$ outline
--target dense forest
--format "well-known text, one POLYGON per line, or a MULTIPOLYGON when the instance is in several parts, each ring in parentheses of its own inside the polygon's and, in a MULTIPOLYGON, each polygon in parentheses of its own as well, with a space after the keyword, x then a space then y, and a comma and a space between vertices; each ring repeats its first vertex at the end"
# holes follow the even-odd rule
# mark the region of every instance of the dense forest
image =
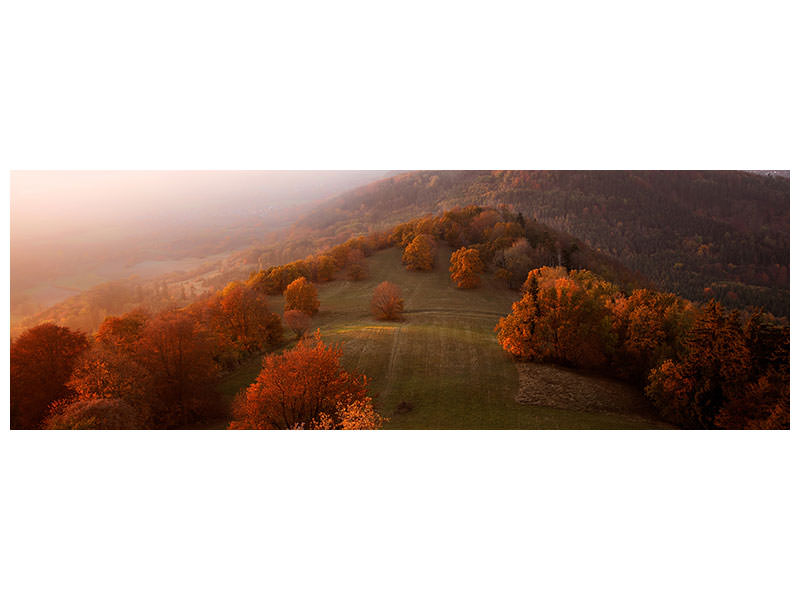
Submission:
MULTIPOLYGON (((420 218, 349 240, 301 260, 256 270, 244 281, 235 281, 184 306, 153 310, 137 308, 119 316, 106 316, 94 336, 50 322, 30 328, 11 343, 11 421, 14 428, 164 428, 191 427, 223 420, 232 428, 374 429, 382 426, 386 417, 375 410, 363 376, 343 369, 339 347, 326 345, 319 335, 306 336, 320 307, 316 286, 335 280, 361 281, 370 277, 366 257, 395 246, 402 250, 400 269, 425 272, 436 268, 437 247, 448 248, 452 284, 467 294, 488 278, 503 287, 520 290, 522 298, 497 326, 499 344, 515 359, 551 362, 600 371, 641 385, 660 416, 679 426, 709 428, 788 428, 788 327, 758 310, 743 316, 712 299, 701 305, 674 294, 646 288, 647 282, 616 261, 511 209, 470 206, 420 218), (220 376, 263 354, 262 370, 255 382, 240 392, 231 408, 221 404, 217 387, 220 376), (296 334, 296 343, 286 339, 284 324, 296 334)), ((396 287, 386 281, 377 286, 369 309, 377 320, 402 318, 403 304, 396 287)))
POLYGON ((641 288, 627 295, 610 283, 589 272, 545 267, 531 271, 523 287, 523 297, 497 325, 498 338, 505 350, 518 359, 553 362, 571 367, 599 370, 640 385, 662 418, 676 425, 692 428, 785 429, 789 428, 789 328, 758 311, 745 318, 734 310, 728 310, 713 299, 700 306, 674 295, 641 288))
POLYGON ((463 205, 502 206, 575 237, 594 249, 618 259, 630 269, 645 276, 657 289, 678 293, 697 302, 715 298, 741 310, 759 305, 777 316, 789 316, 789 179, 738 171, 428 171, 403 174, 346 193, 316 210, 295 225, 292 236, 298 240, 314 231, 324 239, 342 240, 366 227, 382 228, 427 213, 433 213, 463 205))

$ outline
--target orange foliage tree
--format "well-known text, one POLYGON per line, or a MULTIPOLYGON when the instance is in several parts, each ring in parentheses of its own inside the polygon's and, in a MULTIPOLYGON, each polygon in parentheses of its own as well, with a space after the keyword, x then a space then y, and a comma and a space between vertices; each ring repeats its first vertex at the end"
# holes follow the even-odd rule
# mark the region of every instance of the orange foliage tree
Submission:
POLYGON ((140 309, 118 317, 114 316, 106 317, 99 327, 95 337, 98 342, 108 349, 122 353, 131 354, 134 350, 140 336, 149 318, 148 313, 140 309))
POLYGON ((217 379, 217 365, 213 359, 214 345, 212 340, 194 319, 180 312, 166 312, 152 319, 144 330, 138 346, 138 360, 149 374, 152 392, 149 398, 149 411, 153 427, 175 427, 217 418, 222 415, 216 387, 217 379))
POLYGON ((28 329, 12 342, 10 350, 10 420, 12 429, 25 429, 38 428, 48 413, 51 404, 68 397, 72 393, 67 384, 75 363, 80 355, 88 348, 89 343, 84 333, 47 323, 28 329))
POLYGON ((316 281, 323 282, 332 280, 336 270, 336 263, 329 255, 320 255, 312 260, 313 267, 316 281))
POLYGON ((402 257, 402 261, 408 270, 430 271, 433 269, 435 257, 435 241, 432 235, 428 234, 417 234, 405 248, 402 257))
POLYGON ((240 282, 231 282, 210 301, 205 314, 209 327, 221 336, 221 343, 231 346, 242 355, 266 350, 280 343, 282 336, 282 329, 279 316, 270 311, 266 296, 255 289, 240 282))
POLYGON ((737 428, 788 427, 789 384, 788 351, 789 343, 788 328, 771 325, 760 321, 760 315, 756 315, 743 328, 737 311, 726 311, 717 301, 713 300, 705 305, 687 339, 685 352, 676 360, 668 360, 651 372, 646 393, 663 417, 676 424, 696 428, 737 428))
POLYGON ((340 366, 341 348, 325 346, 318 333, 313 338, 300 341, 295 348, 280 355, 268 355, 264 357, 263 368, 256 381, 238 398, 234 407, 234 421, 229 426, 233 429, 286 429, 309 428, 340 429, 378 429, 384 420, 374 409, 367 393, 367 377, 351 374, 340 366))
POLYGON ((311 317, 302 311, 298 310, 289 310, 284 313, 284 320, 288 323, 289 327, 296 335, 298 339, 303 336, 310 326, 311 322, 311 317))
POLYGON ((317 292, 316 287, 304 277, 300 277, 289 284, 284 293, 285 301, 285 311, 294 310, 299 310, 311 316, 317 313, 320 305, 317 292))
POLYGON ((598 367, 606 363, 613 350, 615 341, 608 301, 617 292, 610 284, 585 271, 573 271, 568 273, 563 269, 544 268, 532 271, 525 285, 526 292, 521 300, 513 305, 511 314, 500 320, 496 328, 499 340, 504 349, 516 357, 525 360, 552 361, 573 366, 598 367))
MULTIPOLYGON (((149 418, 147 404, 152 393, 150 375, 147 370, 130 355, 97 343, 78 359, 68 384, 75 394, 74 402, 80 402, 115 399, 126 404, 137 414, 137 420, 144 424, 149 418)), ((63 400, 61 406, 55 406, 56 412, 72 402, 63 400)))
POLYGON ((674 359, 683 348, 684 340, 695 319, 696 311, 690 302, 673 294, 664 293, 646 289, 636 289, 628 296, 617 296, 611 306, 618 345, 614 359, 619 374, 640 383, 645 381, 650 370, 668 359, 674 359))
POLYGON ((372 312, 375 317, 380 320, 398 320, 402 319, 404 304, 399 287, 392 283, 384 281, 375 288, 371 303, 372 312))
POLYGON ((450 271, 451 279, 457 283, 457 287, 461 289, 467 289, 480 287, 481 281, 478 274, 483 271, 484 267, 480 257, 480 253, 475 249, 468 249, 463 247, 451 253, 450 264, 450 271))

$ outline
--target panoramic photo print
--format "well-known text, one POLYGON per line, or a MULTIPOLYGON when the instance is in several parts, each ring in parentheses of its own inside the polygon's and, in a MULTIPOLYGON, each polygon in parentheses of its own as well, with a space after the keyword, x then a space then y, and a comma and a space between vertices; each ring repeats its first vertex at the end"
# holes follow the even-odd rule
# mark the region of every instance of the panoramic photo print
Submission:
POLYGON ((10 426, 14 429, 789 429, 789 171, 464 171, 17 171, 11 173, 11 269, 10 426))

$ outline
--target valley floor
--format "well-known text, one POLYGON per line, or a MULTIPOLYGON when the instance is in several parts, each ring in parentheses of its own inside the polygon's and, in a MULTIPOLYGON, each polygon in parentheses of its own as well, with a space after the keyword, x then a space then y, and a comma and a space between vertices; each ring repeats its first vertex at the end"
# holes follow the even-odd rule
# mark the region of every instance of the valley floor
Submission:
MULTIPOLYGON (((385 427, 389 429, 635 429, 668 427, 650 414, 637 390, 620 382, 540 365, 516 365, 502 350, 493 331, 499 318, 506 315, 520 295, 484 276, 484 287, 474 290, 458 290, 448 277, 449 249, 440 248, 435 271, 427 273, 409 272, 402 267, 400 249, 393 248, 379 252, 368 259, 369 277, 361 282, 337 281, 319 285, 320 311, 311 326, 319 329, 325 342, 342 344, 345 368, 367 374, 377 410, 390 419, 385 427), (375 286, 386 279, 399 286, 405 301, 405 321, 394 323, 376 321, 370 313, 370 299, 375 286)), ((253 380, 260 369, 256 360, 223 382, 222 391, 229 398, 253 380)))

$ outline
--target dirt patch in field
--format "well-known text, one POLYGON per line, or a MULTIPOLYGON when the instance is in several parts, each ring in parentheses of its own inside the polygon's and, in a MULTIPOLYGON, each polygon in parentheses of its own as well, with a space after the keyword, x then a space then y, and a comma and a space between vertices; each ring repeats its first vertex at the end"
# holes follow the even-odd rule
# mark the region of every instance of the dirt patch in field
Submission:
POLYGON ((561 367, 551 365, 531 363, 516 363, 519 374, 519 389, 515 400, 521 404, 589 412, 637 415, 649 420, 657 420, 657 415, 641 393, 633 386, 611 379, 587 374, 561 367))

